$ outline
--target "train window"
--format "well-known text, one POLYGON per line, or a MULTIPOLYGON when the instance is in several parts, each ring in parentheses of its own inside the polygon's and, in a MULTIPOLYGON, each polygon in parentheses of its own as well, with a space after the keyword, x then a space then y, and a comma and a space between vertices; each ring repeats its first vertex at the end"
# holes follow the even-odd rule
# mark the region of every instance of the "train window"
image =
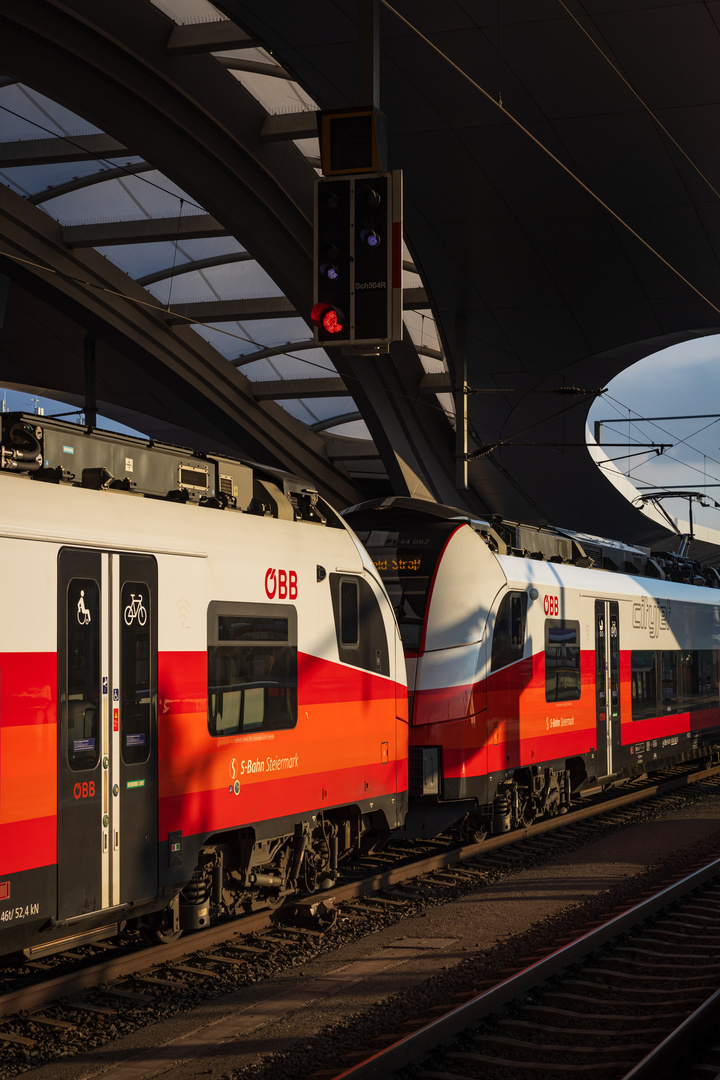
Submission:
POLYGON ((689 712, 718 707, 719 684, 718 675, 718 659, 716 650, 668 650, 657 652, 636 650, 631 655, 632 687, 632 720, 646 719, 668 713, 689 712))
POLYGON ((683 711, 694 711, 710 708, 718 708, 718 672, 717 653, 713 650, 694 650, 680 652, 680 676, 683 711))
POLYGON ((351 517, 351 523, 367 550, 381 576, 395 611, 404 648, 408 650, 420 649, 424 619, 431 585, 441 552, 457 525, 443 522, 419 527, 383 528, 363 528, 362 512, 355 525, 355 518, 351 517))
POLYGON ((212 736, 220 736, 292 728, 297 723, 297 619, 295 609, 288 606, 212 602, 208 612, 208 726, 212 736))
POLYGON ((379 603, 369 583, 361 578, 333 573, 329 575, 338 651, 340 661, 378 674, 389 675, 389 651, 385 626, 379 603))
POLYGON ((580 652, 580 630, 578 621, 556 620, 547 620, 545 624, 545 677, 546 699, 549 702, 580 699, 581 693, 580 652))
POLYGON ((150 593, 148 585, 143 582, 126 582, 122 587, 121 604, 123 612, 120 640, 121 698, 121 751, 124 762, 131 765, 143 763, 148 760, 151 748, 152 693, 151 680, 151 644, 150 593))
POLYGON ((496 670, 522 658, 524 646, 527 608, 527 594, 518 592, 510 592, 503 597, 496 618, 492 641, 491 670, 496 670))
POLYGON ((340 645, 346 647, 357 647, 359 643, 359 594, 357 580, 341 580, 340 587, 340 645))
POLYGON ((67 757, 70 768, 77 771, 95 768, 99 759, 100 737, 98 704, 100 685, 100 597, 98 583, 93 579, 73 578, 68 585, 67 618, 67 703, 68 718, 67 727, 67 757))
POLYGON ((658 689, 657 682, 658 674, 657 655, 654 651, 644 650, 636 650, 631 653, 631 681, 632 719, 637 720, 650 718, 658 715, 658 689))

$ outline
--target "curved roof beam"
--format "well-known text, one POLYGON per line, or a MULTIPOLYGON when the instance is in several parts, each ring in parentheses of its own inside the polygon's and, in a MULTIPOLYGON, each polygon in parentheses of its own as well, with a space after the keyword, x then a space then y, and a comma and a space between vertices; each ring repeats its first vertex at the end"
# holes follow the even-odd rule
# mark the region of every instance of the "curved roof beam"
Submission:
MULTIPOLYGON (((93 158, 101 160, 133 155, 126 145, 104 133, 74 136, 70 138, 43 138, 28 140, 16 140, 0 143, 0 168, 6 168, 80 161, 86 161, 93 158)), ((13 78, 12 83, 19 81, 13 78)))
POLYGON ((230 361, 235 367, 243 367, 256 361, 295 352, 318 348, 314 339, 293 342, 288 342, 283 345, 270 348, 261 349, 251 353, 243 354, 230 361))
POLYGON ((135 278, 136 283, 144 287, 168 279, 218 266, 224 266, 229 264, 256 260, 248 252, 232 252, 226 254, 188 261, 174 266, 167 266, 156 272, 135 278))
POLYGON ((98 184, 117 179, 121 179, 133 175, 140 175, 145 172, 154 171, 155 167, 150 165, 146 162, 138 162, 112 169, 106 169, 80 178, 76 178, 63 184, 59 184, 33 195, 28 196, 28 201, 34 205, 38 205, 76 190, 86 189, 98 184))

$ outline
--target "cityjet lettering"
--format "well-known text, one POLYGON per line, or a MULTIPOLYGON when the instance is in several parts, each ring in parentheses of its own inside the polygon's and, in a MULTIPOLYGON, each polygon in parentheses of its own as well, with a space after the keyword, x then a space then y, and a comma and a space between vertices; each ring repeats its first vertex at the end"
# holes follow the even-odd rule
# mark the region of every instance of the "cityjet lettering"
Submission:
POLYGON ((299 764, 299 755, 297 754, 292 757, 268 757, 263 760, 258 758, 245 760, 239 762, 240 774, 244 776, 263 773, 269 773, 286 770, 297 769, 299 764))
POLYGON ((298 592, 297 572, 293 570, 287 571, 283 569, 268 568, 265 577, 265 591, 269 599, 277 598, 281 600, 297 600, 298 592))
POLYGON ((632 609, 632 622, 634 629, 648 629, 650 638, 658 637, 660 630, 668 630, 667 618, 670 612, 670 607, 659 604, 648 598, 643 598, 640 602, 634 603, 632 609))

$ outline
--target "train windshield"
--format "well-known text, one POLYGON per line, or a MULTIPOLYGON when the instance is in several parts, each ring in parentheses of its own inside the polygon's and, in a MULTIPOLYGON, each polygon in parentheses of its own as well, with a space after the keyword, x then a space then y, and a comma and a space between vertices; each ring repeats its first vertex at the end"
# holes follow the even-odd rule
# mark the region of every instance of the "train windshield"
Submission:
POLYGON ((382 578, 394 608, 405 650, 418 650, 421 644, 423 625, 430 587, 440 554, 451 530, 444 524, 438 526, 426 525, 417 528, 379 529, 356 529, 357 535, 366 548, 382 578))

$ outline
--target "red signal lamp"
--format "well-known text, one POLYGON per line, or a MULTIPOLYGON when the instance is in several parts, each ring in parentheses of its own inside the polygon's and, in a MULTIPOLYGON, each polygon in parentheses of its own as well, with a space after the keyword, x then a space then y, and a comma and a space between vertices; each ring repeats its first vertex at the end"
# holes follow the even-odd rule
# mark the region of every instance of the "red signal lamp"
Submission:
POLYGON ((323 302, 318 302, 313 307, 310 314, 313 324, 330 334, 340 333, 344 327, 345 317, 343 312, 338 308, 323 302))

